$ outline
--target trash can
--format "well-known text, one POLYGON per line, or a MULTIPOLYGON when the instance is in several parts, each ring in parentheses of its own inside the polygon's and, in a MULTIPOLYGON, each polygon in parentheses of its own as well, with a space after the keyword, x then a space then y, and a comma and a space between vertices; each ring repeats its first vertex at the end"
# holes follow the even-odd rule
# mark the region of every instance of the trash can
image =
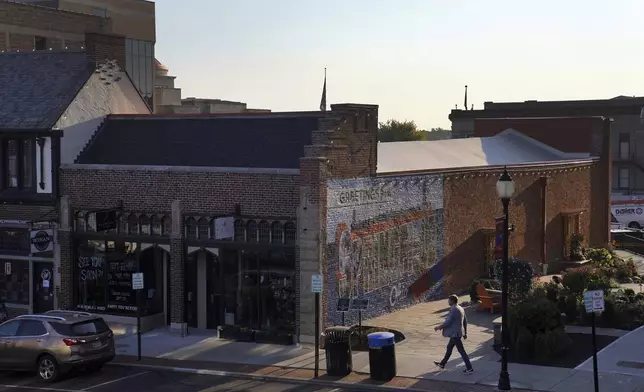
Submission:
POLYGON ((351 373, 352 369, 352 358, 350 332, 350 327, 335 326, 327 328, 324 333, 326 363, 327 369, 327 375, 344 377, 351 373))
POLYGON ((396 375, 395 340, 394 334, 389 332, 376 332, 368 335, 370 375, 371 379, 377 381, 391 381, 396 375))

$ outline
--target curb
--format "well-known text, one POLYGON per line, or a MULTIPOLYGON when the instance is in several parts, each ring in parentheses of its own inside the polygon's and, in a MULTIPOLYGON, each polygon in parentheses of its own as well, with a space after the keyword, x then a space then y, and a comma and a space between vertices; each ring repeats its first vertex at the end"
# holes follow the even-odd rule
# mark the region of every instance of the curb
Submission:
POLYGON ((187 368, 157 365, 150 365, 133 363, 117 362, 111 362, 106 365, 125 367, 132 367, 156 370, 161 370, 182 373, 226 377, 256 381, 278 382, 285 383, 303 385, 313 385, 332 388, 344 388, 357 390, 372 391, 376 390, 379 391, 396 392, 400 391, 419 392, 432 392, 431 390, 414 388, 403 388, 390 386, 376 385, 355 384, 339 381, 329 381, 312 379, 308 380, 299 378, 263 375, 249 373, 233 372, 192 368, 187 368))

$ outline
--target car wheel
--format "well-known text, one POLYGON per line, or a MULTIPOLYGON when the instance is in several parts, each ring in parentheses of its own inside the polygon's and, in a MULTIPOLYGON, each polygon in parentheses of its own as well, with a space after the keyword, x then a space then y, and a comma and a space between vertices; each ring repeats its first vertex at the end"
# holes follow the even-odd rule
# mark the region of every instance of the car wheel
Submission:
POLYGON ((59 376, 59 369, 58 365, 56 361, 51 355, 45 355, 40 357, 37 364, 37 374, 41 380, 48 382, 54 382, 59 376))
POLYGON ((637 222, 630 222, 628 225, 629 228, 640 229, 641 227, 639 223, 637 222))
POLYGON ((102 364, 100 365, 91 365, 86 368, 87 372, 90 373, 95 373, 101 371, 101 370, 103 366, 102 364))

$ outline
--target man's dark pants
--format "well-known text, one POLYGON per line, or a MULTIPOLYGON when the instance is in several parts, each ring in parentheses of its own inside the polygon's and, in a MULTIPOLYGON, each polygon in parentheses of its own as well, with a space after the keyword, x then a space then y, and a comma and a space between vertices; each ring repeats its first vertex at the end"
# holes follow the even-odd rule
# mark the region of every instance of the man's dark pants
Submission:
POLYGON ((462 358, 465 364, 467 369, 471 369, 472 367, 471 363, 463 345, 462 339, 460 338, 450 338, 447 347, 445 356, 441 362, 442 365, 445 366, 449 360, 453 351, 453 348, 456 347, 462 358))

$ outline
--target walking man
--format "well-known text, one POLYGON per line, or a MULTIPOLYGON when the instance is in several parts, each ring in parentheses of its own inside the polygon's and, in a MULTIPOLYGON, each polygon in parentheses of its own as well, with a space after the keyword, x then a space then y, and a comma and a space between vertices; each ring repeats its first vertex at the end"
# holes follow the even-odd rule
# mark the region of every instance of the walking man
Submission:
POLYGON ((448 301, 450 308, 445 320, 441 325, 435 327, 435 331, 442 330, 443 336, 449 338, 445 355, 442 361, 435 361, 434 364, 443 370, 453 352, 453 348, 456 347, 462 358, 465 364, 466 368, 463 372, 465 374, 472 374, 474 371, 468 356, 464 348, 462 339, 467 339, 467 319, 463 308, 458 303, 458 297, 455 295, 450 295, 448 301))

